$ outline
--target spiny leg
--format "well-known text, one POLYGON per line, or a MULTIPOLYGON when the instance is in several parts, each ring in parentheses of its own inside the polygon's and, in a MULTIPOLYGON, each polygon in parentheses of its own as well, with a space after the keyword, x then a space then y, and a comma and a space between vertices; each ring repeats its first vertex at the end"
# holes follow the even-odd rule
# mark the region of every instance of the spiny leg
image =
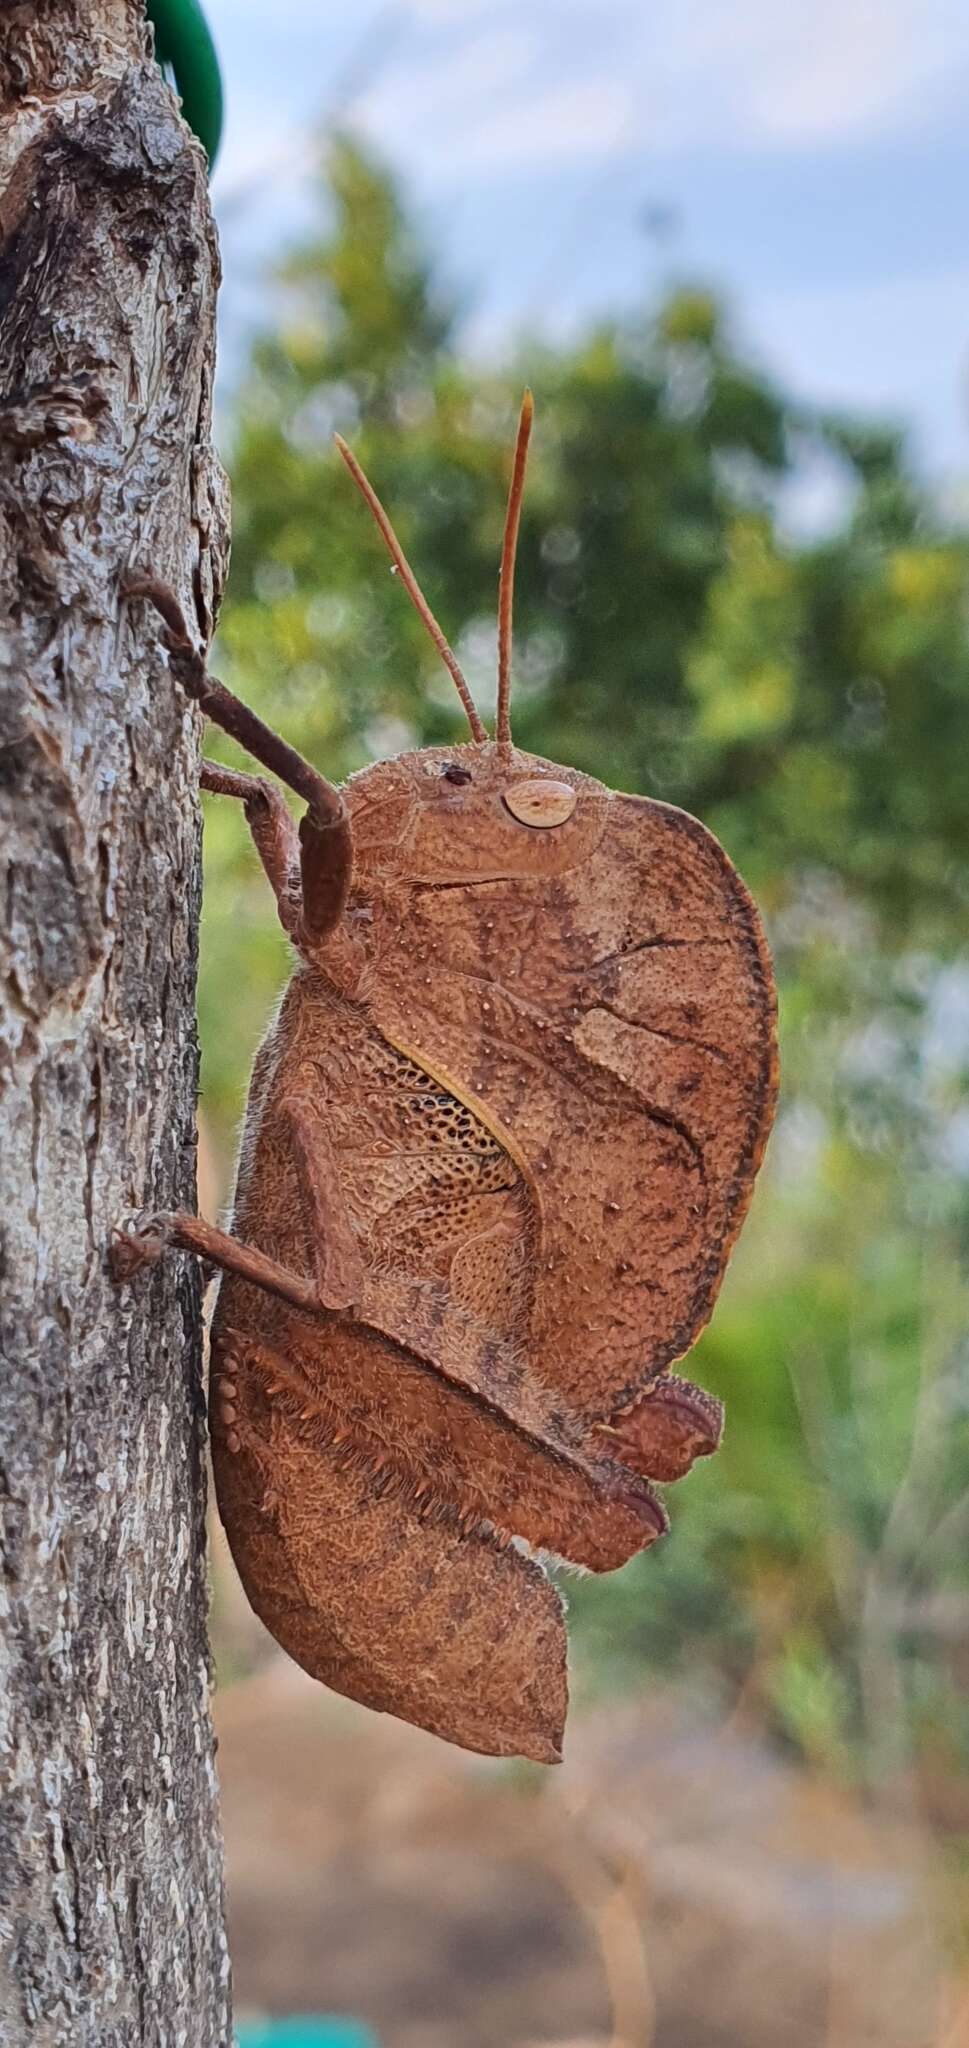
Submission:
POLYGON ((230 1272, 299 1308, 318 1314, 323 1308, 315 1281, 289 1271, 273 1259, 205 1222, 202 1218, 183 1212, 159 1212, 138 1218, 115 1232, 109 1255, 110 1271, 117 1283, 129 1282, 143 1268, 157 1264, 170 1250, 184 1250, 225 1271, 230 1272))
POLYGON ((201 764, 200 787, 207 791, 231 796, 242 802, 254 844, 273 890, 281 923, 290 936, 298 930, 302 906, 300 871, 300 844, 295 821, 279 791, 265 780, 225 768, 205 758, 201 764))
POLYGON ((310 1239, 317 1299, 333 1310, 348 1310, 358 1303, 363 1282, 363 1269, 357 1237, 349 1217, 330 1140, 319 1105, 306 1095, 287 1098, 280 1106, 292 1152, 302 1208, 310 1239))
POLYGON ((319 772, 206 670, 204 659, 193 645, 183 613, 173 590, 149 575, 131 573, 121 581, 124 596, 149 600, 166 623, 171 670, 187 693, 210 718, 306 801, 308 808, 298 827, 303 904, 299 932, 293 935, 312 944, 325 938, 338 924, 348 895, 352 860, 350 822, 342 796, 319 772))
POLYGON ((257 1249, 186 1212, 160 1212, 139 1217, 115 1232, 110 1254, 111 1275, 120 1283, 131 1279, 143 1267, 157 1264, 169 1249, 196 1253, 206 1264, 233 1273, 302 1309, 338 1311, 352 1309, 362 1281, 362 1268, 356 1240, 343 1200, 329 1142, 317 1106, 298 1096, 282 1103, 281 1110, 288 1132, 312 1251, 313 1277, 294 1273, 257 1249))

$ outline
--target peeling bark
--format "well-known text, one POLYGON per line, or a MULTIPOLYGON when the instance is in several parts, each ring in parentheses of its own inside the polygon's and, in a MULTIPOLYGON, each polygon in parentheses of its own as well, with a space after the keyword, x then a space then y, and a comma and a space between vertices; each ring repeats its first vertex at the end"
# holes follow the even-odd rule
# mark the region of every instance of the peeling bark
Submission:
POLYGON ((38 0, 2 9, 0 40, 0 592, 5 662, 0 687, 0 867, 6 896, 0 986, 3 1193, 0 1228, 0 2038, 12 2048, 121 2048, 130 2044, 220 2048, 229 2041, 229 1997, 205 1620, 204 1445, 198 1280, 189 1262, 160 1265, 144 1292, 115 1291, 104 1264, 112 1227, 132 1209, 194 1207, 195 981, 199 867, 197 714, 174 691, 143 615, 128 616, 117 590, 124 569, 147 565, 175 586, 202 639, 209 636, 224 577, 227 525, 223 477, 210 442, 210 395, 218 261, 202 156, 151 58, 142 9, 134 0, 38 0))

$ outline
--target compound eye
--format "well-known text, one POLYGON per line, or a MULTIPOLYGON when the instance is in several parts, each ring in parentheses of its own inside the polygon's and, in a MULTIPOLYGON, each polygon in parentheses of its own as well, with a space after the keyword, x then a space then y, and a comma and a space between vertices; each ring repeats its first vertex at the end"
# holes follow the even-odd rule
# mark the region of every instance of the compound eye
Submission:
POLYGON ((503 794, 503 800, 507 808, 518 821, 531 828, 543 828, 563 824, 572 814, 577 804, 577 792, 570 784, 557 780, 535 778, 512 784, 503 794))
POLYGON ((457 785, 464 785, 470 783, 473 778, 470 770, 457 763, 446 763, 441 771, 442 778, 452 784, 457 785))

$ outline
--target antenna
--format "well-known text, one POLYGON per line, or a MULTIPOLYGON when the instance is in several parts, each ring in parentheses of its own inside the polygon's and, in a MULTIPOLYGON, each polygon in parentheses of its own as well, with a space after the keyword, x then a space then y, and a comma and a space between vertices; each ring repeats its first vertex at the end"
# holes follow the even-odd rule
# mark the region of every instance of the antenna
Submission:
POLYGON ((474 740, 479 743, 487 743, 488 735, 475 706, 467 681, 441 629, 431 611, 405 556, 388 517, 356 458, 343 438, 337 433, 334 437, 339 453, 372 514, 404 587, 454 681, 468 720, 474 740))
POLYGON ((504 532, 499 581, 498 640, 498 680, 496 738, 499 747, 511 747, 510 701, 513 597, 515 561, 528 448, 535 404, 530 389, 526 388, 521 407, 504 532))

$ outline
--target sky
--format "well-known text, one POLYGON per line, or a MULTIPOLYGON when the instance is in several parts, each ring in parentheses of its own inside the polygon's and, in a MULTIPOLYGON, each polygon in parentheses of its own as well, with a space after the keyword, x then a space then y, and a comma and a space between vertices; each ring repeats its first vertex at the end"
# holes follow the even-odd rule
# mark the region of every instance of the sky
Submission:
POLYGON ((266 311, 260 268, 306 220, 306 180, 315 123, 336 116, 380 150, 403 178, 424 235, 463 306, 467 346, 499 354, 524 330, 569 335, 603 312, 634 306, 673 277, 712 283, 729 297, 736 331, 753 354, 803 398, 907 422, 919 465, 965 505, 969 477, 969 21, 967 0, 754 0, 618 0, 392 0, 341 8, 317 0, 203 0, 223 65, 228 123, 212 190, 224 244, 223 355, 230 380, 250 324, 266 311))

